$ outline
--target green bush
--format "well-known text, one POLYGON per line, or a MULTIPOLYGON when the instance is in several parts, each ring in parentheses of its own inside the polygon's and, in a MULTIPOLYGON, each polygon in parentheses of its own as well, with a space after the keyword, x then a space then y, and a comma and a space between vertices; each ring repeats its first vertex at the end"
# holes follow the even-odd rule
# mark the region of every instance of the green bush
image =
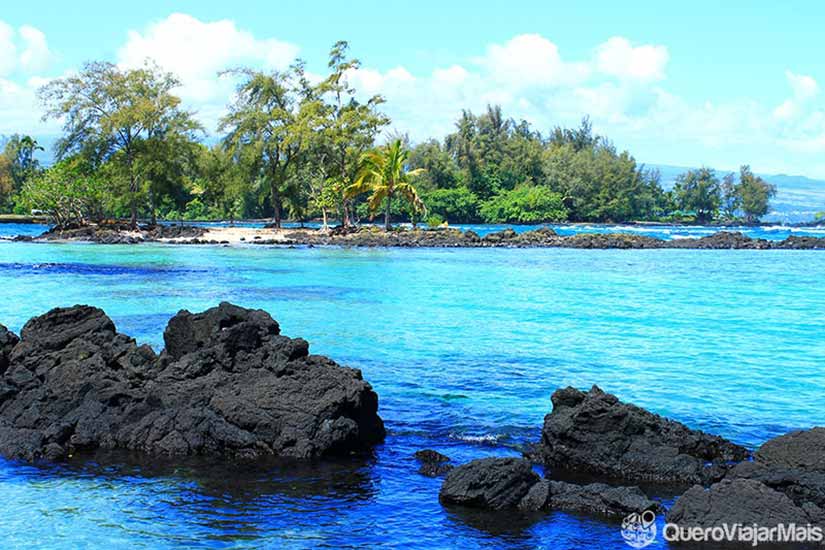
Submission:
POLYGON ((569 213, 564 205, 562 196, 543 186, 532 186, 522 185, 512 190, 499 194, 483 204, 480 210, 481 217, 487 223, 524 223, 522 224, 566 221, 569 213))
POLYGON ((470 223, 479 221, 479 211, 480 202, 477 196, 465 187, 456 187, 458 188, 440 189, 424 193, 421 198, 427 208, 428 212, 452 223, 470 223))
POLYGON ((445 221, 442 217, 437 214, 431 214, 426 220, 426 224, 431 228, 440 227, 445 221))

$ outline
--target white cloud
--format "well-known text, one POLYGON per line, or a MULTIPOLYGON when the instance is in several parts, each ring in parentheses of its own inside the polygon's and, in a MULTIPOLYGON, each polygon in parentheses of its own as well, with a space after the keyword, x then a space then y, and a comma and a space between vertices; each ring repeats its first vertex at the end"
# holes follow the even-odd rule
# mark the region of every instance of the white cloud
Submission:
POLYGON ((545 86, 561 86, 573 84, 587 77, 589 70, 585 64, 579 63, 570 64, 562 61, 556 45, 549 40, 537 34, 526 34, 517 36, 504 44, 493 44, 488 47, 486 56, 477 59, 478 64, 485 68, 491 77, 499 83, 518 88, 538 85, 545 86))
POLYGON ((28 133, 52 133, 58 128, 56 123, 45 123, 41 121, 41 109, 36 93, 37 88, 47 80, 35 74, 47 69, 52 57, 45 35, 39 30, 29 25, 24 25, 17 30, 0 19, 0 135, 23 132, 28 133))
POLYGON ((783 122, 793 121, 805 115, 811 102, 819 94, 819 89, 817 81, 809 75, 801 75, 788 70, 785 74, 792 92, 792 97, 784 101, 774 109, 773 114, 775 118, 783 122))
POLYGON ((150 25, 142 32, 129 31, 127 43, 118 51, 118 63, 125 67, 142 66, 147 59, 154 60, 159 66, 175 74, 183 82, 179 92, 183 99, 198 109, 211 126, 223 110, 231 96, 234 85, 231 78, 217 78, 220 71, 246 65, 268 69, 284 69, 294 60, 298 52, 297 46, 271 38, 260 39, 237 27, 233 21, 227 20, 205 22, 186 14, 176 13, 150 25))
POLYGON ((51 59, 51 54, 44 33, 38 29, 29 25, 24 25, 16 31, 8 24, 0 20, 0 77, 10 75, 19 70, 26 74, 32 74, 46 69, 51 59))
POLYGON ((620 78, 634 79, 643 81, 663 80, 669 55, 666 47, 658 45, 648 45, 634 46, 624 37, 613 37, 604 43, 597 47, 595 63, 598 70, 602 73, 620 78))
POLYGON ((793 91, 795 98, 800 101, 810 99, 816 96, 819 90, 816 80, 810 76, 797 74, 786 70, 786 76, 793 91))
MULTIPOLYGON (((346 76, 365 98, 378 93, 388 98, 382 108, 393 119, 393 131, 408 132, 414 141, 450 133, 463 108, 482 112, 488 103, 500 103, 507 116, 527 120, 545 134, 555 125, 576 125, 583 115, 591 115, 596 130, 613 138, 618 147, 631 149, 638 157, 661 162, 721 164, 719 159, 729 159, 728 165, 758 159, 765 164, 754 168, 793 170, 796 162, 818 167, 813 156, 825 153, 825 108, 815 77, 787 71, 788 94, 779 104, 769 104, 743 89, 743 97, 719 103, 686 98, 665 86, 670 55, 665 45, 636 43, 618 35, 594 47, 590 55, 572 59, 546 36, 523 33, 503 42, 479 46, 479 55, 450 65, 415 71, 402 65, 380 70, 367 64, 346 76)), ((206 21, 179 12, 128 34, 114 61, 125 67, 141 66, 148 57, 178 76, 183 84, 178 91, 188 108, 193 108, 210 132, 234 95, 234 78, 217 78, 218 71, 239 66, 267 69, 285 69, 298 54, 298 46, 270 37, 255 36, 229 20, 206 21)), ((47 65, 54 57, 43 33, 29 25, 16 29, 0 21, 0 133, 43 128, 35 95, 37 87, 48 81, 47 65)), ((309 59, 310 67, 322 67, 323 60, 309 59)), ((313 82, 322 79, 321 74, 306 73, 313 82)))
POLYGON ((17 62, 16 46, 13 40, 14 34, 13 28, 4 22, 0 20, 0 77, 7 75, 16 68, 17 62))
POLYGON ((51 55, 45 35, 43 32, 29 25, 25 25, 20 28, 19 32, 22 39, 24 48, 20 56, 20 65, 27 73, 34 73, 42 71, 48 67, 51 55))

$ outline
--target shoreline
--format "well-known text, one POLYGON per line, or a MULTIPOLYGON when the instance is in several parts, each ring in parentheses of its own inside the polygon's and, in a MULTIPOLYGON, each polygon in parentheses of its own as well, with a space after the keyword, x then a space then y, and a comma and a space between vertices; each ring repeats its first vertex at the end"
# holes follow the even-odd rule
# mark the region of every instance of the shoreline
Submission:
POLYGON ((177 225, 166 225, 130 230, 123 227, 89 226, 63 230, 52 229, 37 237, 19 236, 11 240, 22 242, 89 242, 99 244, 136 244, 148 242, 161 244, 242 246, 249 245, 290 246, 335 246, 361 248, 571 248, 594 249, 682 249, 825 250, 825 237, 792 236, 777 241, 747 237, 744 233, 721 230, 705 237, 667 240, 637 234, 619 233, 585 233, 564 236, 547 227, 519 233, 510 228, 481 237, 472 230, 464 231, 455 228, 433 229, 409 229, 399 228, 389 232, 374 226, 364 226, 344 231, 340 228, 326 230, 307 228, 287 228, 212 227, 177 225))

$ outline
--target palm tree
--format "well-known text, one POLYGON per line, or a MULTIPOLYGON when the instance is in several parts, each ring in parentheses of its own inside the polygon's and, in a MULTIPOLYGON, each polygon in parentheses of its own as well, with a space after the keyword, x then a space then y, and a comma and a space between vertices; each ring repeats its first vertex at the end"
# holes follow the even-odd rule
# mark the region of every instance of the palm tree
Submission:
POLYGON ((346 194, 350 198, 365 192, 371 193, 367 203, 371 212, 376 212, 382 203, 385 202, 385 227, 388 232, 391 228, 390 220, 392 200, 398 193, 415 209, 424 213, 426 209, 417 192, 410 182, 410 178, 422 173, 425 169, 406 170, 409 151, 403 148, 402 141, 398 139, 383 147, 365 153, 361 159, 359 174, 355 182, 347 190, 346 194))

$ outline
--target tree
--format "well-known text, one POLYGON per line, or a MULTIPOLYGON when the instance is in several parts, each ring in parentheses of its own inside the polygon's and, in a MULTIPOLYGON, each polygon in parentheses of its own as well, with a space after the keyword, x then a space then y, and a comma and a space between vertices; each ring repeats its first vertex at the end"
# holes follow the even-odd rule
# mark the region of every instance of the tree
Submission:
POLYGON ((474 194, 465 187, 456 187, 458 188, 438 189, 423 193, 422 200, 427 206, 428 212, 450 222, 457 223, 471 223, 479 221, 479 213, 480 201, 474 194))
POLYGON ((44 172, 26 181, 20 193, 20 202, 28 208, 45 211, 51 216, 57 227, 63 228, 73 224, 84 224, 90 221, 100 222, 104 217, 105 203, 108 197, 103 179, 91 169, 87 161, 79 156, 65 158, 44 172))
POLYGON ((0 208, 6 209, 11 202, 11 198, 15 191, 13 180, 11 175, 13 170, 11 160, 4 155, 0 155, 0 208))
POLYGON ((32 136, 15 134, 6 140, 1 154, 8 163, 8 175, 15 191, 19 191, 25 181, 39 172, 40 168, 39 162, 35 157, 36 151, 45 151, 32 136))
POLYGON ((246 213, 247 196, 252 193, 250 183, 243 173, 242 164, 234 161, 230 153, 219 144, 211 147, 200 146, 197 155, 197 178, 195 182, 195 195, 220 218, 229 219, 231 223, 236 219, 243 217, 246 213))
POLYGON ((767 182, 759 176, 754 175, 748 165, 743 165, 740 170, 740 179, 739 183, 736 187, 736 194, 739 200, 739 205, 745 216, 747 223, 753 223, 757 221, 768 212, 769 208, 770 199, 774 197, 777 191, 775 186, 767 182))
POLYGON ((522 185, 501 194, 484 203, 479 210, 483 220, 488 223, 537 223, 566 221, 568 213, 563 202, 562 196, 552 191, 546 186, 536 186, 522 185))
POLYGON ((389 123, 389 118, 377 110, 384 101, 382 96, 374 95, 364 102, 356 99, 356 90, 351 86, 347 77, 360 67, 360 60, 348 57, 348 42, 339 40, 330 50, 328 66, 331 72, 315 91, 323 101, 323 120, 320 132, 314 134, 315 139, 313 148, 315 163, 321 171, 321 178, 314 180, 320 187, 313 190, 314 202, 324 205, 324 216, 326 220, 326 210, 330 208, 330 201, 337 202, 340 209, 342 226, 350 225, 352 210, 351 199, 346 192, 356 180, 360 166, 360 160, 365 152, 373 146, 376 135, 389 123))
POLYGON ((391 211, 393 198, 397 195, 401 195, 415 211, 423 213, 426 209, 417 192, 409 180, 424 171, 421 169, 407 170, 407 162, 409 155, 409 151, 403 148, 401 140, 397 139, 384 147, 365 153, 362 159, 358 179, 347 189, 347 195, 352 197, 365 192, 370 192, 368 203, 370 211, 374 213, 383 204, 385 208, 385 228, 388 232, 391 228, 391 211))
POLYGON ((281 228, 282 220, 283 194, 289 192, 287 185, 293 170, 297 169, 308 148, 312 136, 319 128, 320 103, 305 76, 302 62, 298 61, 287 71, 266 73, 247 69, 238 69, 228 73, 243 77, 237 89, 237 98, 220 122, 219 130, 228 132, 223 143, 236 156, 246 155, 250 160, 250 179, 260 177, 267 182, 275 227, 281 228))
POLYGON ((721 206, 722 212, 727 219, 734 219, 741 205, 741 198, 738 192, 734 173, 728 173, 723 178, 721 184, 721 206))
POLYGON ((721 192, 720 183, 713 169, 704 167, 697 170, 690 170, 678 176, 673 192, 678 206, 681 210, 694 212, 698 222, 706 222, 715 217, 718 212, 721 202, 721 192))
POLYGON ((82 153, 95 163, 112 161, 121 167, 125 179, 131 226, 136 229, 140 193, 143 182, 140 166, 141 161, 154 148, 146 146, 148 141, 168 139, 172 136, 195 133, 200 128, 189 113, 181 108, 180 99, 171 92, 180 82, 170 73, 161 71, 157 66, 148 64, 138 69, 122 69, 111 63, 95 62, 85 64, 79 73, 53 81, 40 89, 40 97, 46 109, 45 117, 64 120, 64 135, 57 145, 57 158, 64 158, 71 153, 82 153))
POLYGON ((6 139, 0 139, 3 146, 0 152, 0 206, 11 204, 13 195, 19 192, 26 181, 39 174, 41 170, 39 162, 35 157, 35 152, 44 150, 32 136, 23 136, 15 134, 6 139))

